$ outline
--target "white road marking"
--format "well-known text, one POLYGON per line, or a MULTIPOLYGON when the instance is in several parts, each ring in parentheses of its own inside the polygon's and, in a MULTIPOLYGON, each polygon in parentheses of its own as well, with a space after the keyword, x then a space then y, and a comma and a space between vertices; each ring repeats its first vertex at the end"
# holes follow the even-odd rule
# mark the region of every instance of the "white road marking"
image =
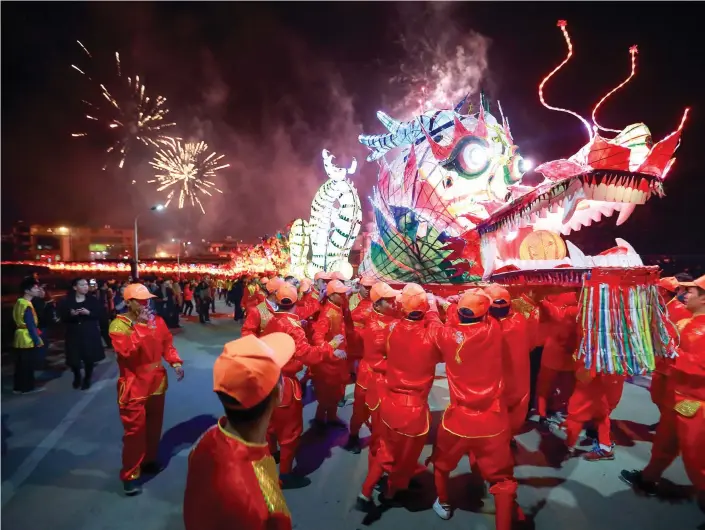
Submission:
POLYGON ((21 486, 30 476, 46 456, 56 445, 70 428, 79 418, 85 409, 96 396, 98 392, 108 385, 114 385, 117 379, 118 367, 114 364, 106 373, 105 378, 95 383, 90 390, 85 392, 83 397, 73 406, 53 431, 48 434, 35 448, 22 463, 10 478, 2 482, 1 495, 2 501, 0 507, 4 508, 15 495, 21 486))

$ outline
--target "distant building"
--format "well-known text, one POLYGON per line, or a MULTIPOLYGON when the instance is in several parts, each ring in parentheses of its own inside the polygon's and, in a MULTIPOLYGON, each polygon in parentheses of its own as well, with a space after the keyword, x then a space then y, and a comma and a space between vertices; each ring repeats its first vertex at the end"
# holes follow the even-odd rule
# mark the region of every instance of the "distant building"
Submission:
POLYGON ((214 255, 221 257, 230 257, 233 252, 237 250, 251 247, 254 245, 243 243, 231 237, 226 237, 225 241, 213 242, 209 242, 208 249, 208 253, 214 255))
POLYGON ((15 259, 24 259, 50 261, 90 261, 108 259, 129 259, 132 254, 134 233, 133 229, 112 228, 109 224, 99 228, 32 225, 28 228, 23 225, 18 224, 13 229, 15 247, 14 251, 15 259))

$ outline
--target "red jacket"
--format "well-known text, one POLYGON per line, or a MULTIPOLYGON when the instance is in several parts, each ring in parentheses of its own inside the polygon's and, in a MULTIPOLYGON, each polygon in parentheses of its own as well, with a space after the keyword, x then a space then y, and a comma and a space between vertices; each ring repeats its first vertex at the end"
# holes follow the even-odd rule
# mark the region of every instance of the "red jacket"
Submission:
POLYGON ((382 314, 372 309, 364 327, 355 329, 358 342, 362 344, 363 356, 358 369, 357 384, 368 390, 366 397, 366 403, 370 409, 375 410, 379 404, 381 396, 377 384, 384 384, 387 365, 387 342, 391 328, 391 324, 397 320, 395 317, 382 314))
POLYGON ((578 325, 576 321, 578 313, 578 308, 573 297, 560 295, 555 297, 546 297, 541 303, 543 320, 542 324, 545 340, 541 363, 542 365, 557 371, 573 371, 575 367, 574 355, 579 344, 578 325))
POLYGON ((676 401, 686 400, 697 402, 696 409, 698 411, 705 401, 705 315, 697 315, 686 321, 681 321, 683 326, 680 333, 681 339, 678 355, 671 369, 671 377, 676 395, 676 401))
POLYGON ((287 406, 291 404, 292 399, 301 400, 301 388, 296 375, 306 365, 312 366, 321 362, 323 358, 329 359, 333 353, 333 348, 327 343, 319 347, 310 345, 302 328, 297 315, 286 312, 275 312, 263 331, 262 336, 277 332, 286 333, 294 339, 295 345, 295 354, 282 369, 284 384, 281 406, 287 406))
MULTIPOLYGON (((692 318, 692 313, 686 308, 684 304, 674 297, 666 305, 666 309, 668 313, 665 323, 669 335, 676 345, 679 345, 681 341, 679 327, 679 322, 692 318)), ((671 366, 673 365, 674 359, 666 357, 656 357, 655 362, 655 372, 667 376, 671 366)))
POLYGON ((251 307, 247 314, 241 329, 241 336, 254 335, 258 337, 261 336, 264 330, 274 313, 272 306, 266 300, 253 307, 251 307))
POLYGON ((501 332, 503 376, 505 385, 504 395, 508 404, 517 403, 530 392, 530 360, 529 355, 530 349, 529 328, 527 320, 521 313, 510 312, 507 317, 497 319, 501 332))
POLYGON ((247 443, 225 430, 226 418, 221 418, 217 425, 208 430, 197 443, 189 455, 188 469, 183 508, 185 530, 221 530, 235 527, 239 530, 292 530, 291 516, 279 484, 276 464, 269 452, 268 445, 247 443))
MULTIPOLYGON (((347 351, 346 327, 342 308, 327 300, 313 326, 312 343, 318 347, 325 347, 336 335, 341 334, 345 337, 337 349, 347 351)), ((349 377, 349 370, 347 361, 333 356, 324 360, 315 366, 311 367, 312 376, 332 385, 348 383, 349 377)))
POLYGON ((436 335, 444 327, 436 311, 428 311, 424 320, 414 321, 405 318, 391 323, 387 344, 386 383, 380 410, 381 418, 389 428, 404 435, 415 437, 427 434, 430 426, 430 412, 428 404, 428 396, 432 387, 437 363, 442 362, 442 357, 436 345, 436 335))
POLYGON ((508 427, 508 420, 501 400, 503 389, 502 337, 499 323, 494 318, 487 318, 479 322, 468 324, 459 324, 449 327, 444 327, 437 336, 437 343, 445 359, 450 397, 450 403, 444 414, 442 422, 445 429, 461 437, 472 438, 488 437, 500 434, 508 427))
MULTIPOLYGON (((355 339, 350 341, 348 355, 355 359, 362 359, 364 352, 364 348, 360 336, 357 332, 364 328, 370 315, 373 310, 373 306, 372 301, 368 298, 360 298, 359 295, 355 295, 359 298, 350 301, 351 315, 355 331, 355 339)), ((361 370, 358 367, 358 372, 361 370)))
POLYGON ((118 383, 118 400, 119 404, 142 400, 152 395, 165 393, 168 385, 166 371, 162 364, 162 358, 172 366, 182 365, 182 361, 173 345, 173 337, 161 316, 156 316, 153 325, 132 322, 127 315, 120 315, 110 323, 109 332, 113 346, 117 354, 117 362, 120 372, 118 383))
POLYGON ((300 320, 306 320, 316 317, 321 308, 321 304, 318 297, 318 293, 314 291, 310 291, 310 292, 303 294, 301 298, 297 303, 295 307, 295 311, 300 320))

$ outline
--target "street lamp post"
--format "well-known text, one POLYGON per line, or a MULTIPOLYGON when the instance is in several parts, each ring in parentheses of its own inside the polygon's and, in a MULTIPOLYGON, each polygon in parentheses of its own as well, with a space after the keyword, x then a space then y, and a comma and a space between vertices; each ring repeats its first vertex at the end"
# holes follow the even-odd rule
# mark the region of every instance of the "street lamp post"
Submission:
POLYGON ((172 243, 177 242, 178 242, 177 257, 177 276, 180 280, 180 254, 181 246, 182 244, 186 244, 190 245, 191 243, 190 241, 186 243, 182 243, 182 239, 172 238, 172 243))
MULTIPOLYGON (((141 214, 141 212, 135 216, 134 221, 134 251, 135 273, 135 278, 139 278, 139 269, 138 232, 138 220, 141 214)), ((150 211, 161 211, 165 208, 163 205, 159 204, 150 208, 150 211)))

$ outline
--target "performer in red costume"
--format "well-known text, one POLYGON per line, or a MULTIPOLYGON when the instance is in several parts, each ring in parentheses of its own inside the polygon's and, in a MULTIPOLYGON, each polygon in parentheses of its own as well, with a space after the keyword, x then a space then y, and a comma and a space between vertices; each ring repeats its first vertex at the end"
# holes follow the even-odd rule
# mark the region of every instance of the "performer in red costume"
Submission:
POLYGON ((625 379, 625 375, 597 373, 593 375, 584 365, 584 359, 576 361, 576 384, 568 403, 568 414, 563 424, 567 434, 566 441, 569 457, 576 453, 575 446, 585 423, 591 422, 597 433, 597 440, 591 451, 582 456, 586 461, 614 460, 613 444, 611 438, 611 428, 610 415, 621 399, 625 379))
POLYGON ((162 363, 162 359, 172 366, 179 382, 185 377, 181 361, 172 341, 172 336, 163 319, 150 313, 148 308, 149 300, 154 297, 143 284, 131 284, 126 287, 123 295, 128 307, 128 312, 120 315, 110 323, 109 331, 120 372, 117 386, 120 417, 124 428, 121 477, 126 495, 131 496, 141 493, 141 487, 138 482, 141 473, 155 474, 162 470, 157 460, 158 447, 161 436, 165 395, 168 385, 167 375, 162 363))
MULTIPOLYGON (((666 326, 670 336, 676 344, 680 344, 680 333, 677 325, 681 320, 690 318, 692 314, 686 307, 679 297, 684 288, 680 287, 679 280, 674 277, 664 277, 658 283, 659 293, 664 298, 667 313, 666 326)), ((675 359, 657 356, 655 369, 652 375, 650 390, 652 402, 661 410, 667 391, 667 375, 675 359)), ((693 278, 688 275, 681 275, 681 281, 691 282, 693 278)))
POLYGON ((510 293, 504 288, 496 284, 491 284, 485 290, 491 301, 489 312, 499 323, 502 334, 502 356, 504 389, 503 393, 504 401, 508 411, 512 440, 519 432, 526 420, 529 404, 530 378, 530 361, 529 354, 530 350, 529 335, 527 320, 522 314, 512 310, 510 293))
POLYGON ((189 456, 183 511, 186 530, 219 530, 236 527, 240 530, 292 530, 291 516, 280 488, 274 458, 270 455, 267 440, 267 430, 270 419, 280 400, 282 368, 287 365, 295 352, 295 341, 285 333, 272 333, 261 339, 249 336, 227 343, 213 368, 214 389, 224 407, 225 415, 201 437, 189 456))
POLYGON ((299 300, 296 305, 296 315, 302 320, 308 320, 316 317, 321 308, 321 304, 318 298, 318 294, 312 290, 312 282, 307 278, 301 279, 299 290, 299 300))
POLYGON ((267 294, 267 299, 259 303, 248 312, 241 329, 241 336, 253 335, 260 336, 274 313, 277 309, 276 302, 276 292, 279 287, 285 283, 282 278, 276 277, 263 283, 263 287, 267 294))
MULTIPOLYGON (((266 296, 264 295, 260 286, 262 283, 258 282, 253 278, 251 278, 245 290, 242 302, 242 308, 246 313, 265 300, 266 296)), ((264 277, 261 282, 268 281, 268 277, 264 277)))
POLYGON ((295 304, 297 300, 297 291, 292 285, 284 284, 277 289, 276 298, 278 308, 264 330, 262 337, 279 332, 285 333, 294 339, 296 346, 294 355, 282 369, 282 391, 279 406, 275 408, 270 421, 268 431, 269 444, 272 455, 277 455, 277 441, 280 449, 279 467, 280 481, 283 489, 300 488, 310 484, 309 478, 292 474, 292 465, 303 429, 303 416, 302 391, 296 375, 305 365, 314 366, 324 358, 331 358, 335 349, 343 342, 343 335, 336 335, 331 342, 320 347, 315 347, 310 345, 295 313, 295 304))
MULTIPOLYGON (((344 422, 337 417, 337 405, 345 393, 345 386, 349 378, 347 359, 347 340, 343 340, 335 349, 333 357, 324 360, 310 369, 316 395, 319 404, 316 411, 315 420, 319 427, 328 424, 345 426, 344 422)), ((331 280, 326 287, 327 299, 313 327, 313 344, 318 347, 324 347, 332 341, 337 335, 352 333, 352 329, 346 330, 344 319, 344 307, 347 312, 347 302, 346 295, 348 288, 338 280, 331 280)))
POLYGON ((438 333, 437 342, 446 364, 450 395, 450 404, 444 413, 430 460, 434 465, 434 478, 438 497, 432 508, 443 519, 449 519, 452 514, 448 489, 449 475, 464 455, 471 457, 483 478, 492 484, 489 491, 494 496, 496 509, 496 530, 510 530, 514 521, 522 520, 524 516, 516 501, 517 483, 513 474, 514 464, 509 445, 511 434, 506 408, 502 405, 503 395, 503 369, 501 328, 497 320, 486 316, 492 301, 480 289, 463 293, 457 307, 459 323, 444 328, 438 333))
POLYGON ((697 492, 697 500, 701 510, 705 511, 705 454, 703 450, 705 439, 705 275, 693 281, 679 284, 687 288, 686 307, 692 314, 691 319, 679 321, 681 341, 678 354, 668 376, 668 389, 662 407, 661 421, 656 431, 650 461, 643 471, 621 471, 621 477, 625 482, 650 495, 655 495, 663 473, 680 453, 688 476, 697 492))
MULTIPOLYGON (((562 372, 563 377, 574 378, 575 362, 573 357, 578 345, 578 327, 576 321, 578 311, 577 302, 577 294, 573 292, 568 292, 555 295, 548 295, 541 302, 541 308, 545 339, 536 391, 537 397, 537 411, 540 417, 540 421, 544 426, 547 422, 548 410, 548 402, 555 392, 557 381, 562 372)), ((564 385, 563 394, 572 393, 572 389, 564 385)))
POLYGON ((378 412, 386 373, 386 347, 391 323, 398 319, 394 305, 399 292, 383 282, 377 282, 371 287, 369 297, 372 308, 363 325, 359 327, 354 314, 356 342, 362 344, 363 356, 359 366, 355 390, 352 416, 350 422, 350 435, 345 449, 355 454, 361 453, 359 434, 361 426, 370 419, 371 440, 369 447, 369 458, 373 459, 379 446, 378 412))
POLYGON ((380 406, 378 426, 373 423, 373 432, 379 429, 379 447, 374 458, 370 459, 368 473, 357 500, 357 509, 368 512, 375 507, 371 498, 373 489, 384 473, 388 474, 387 489, 377 498, 382 504, 395 505, 401 500, 396 494, 408 488, 411 479, 420 467, 418 459, 425 444, 430 425, 430 415, 428 396, 433 384, 436 366, 442 359, 436 344, 436 335, 443 326, 433 297, 426 294, 420 285, 409 283, 402 290, 400 303, 404 318, 391 323, 387 345, 386 381, 380 406))

